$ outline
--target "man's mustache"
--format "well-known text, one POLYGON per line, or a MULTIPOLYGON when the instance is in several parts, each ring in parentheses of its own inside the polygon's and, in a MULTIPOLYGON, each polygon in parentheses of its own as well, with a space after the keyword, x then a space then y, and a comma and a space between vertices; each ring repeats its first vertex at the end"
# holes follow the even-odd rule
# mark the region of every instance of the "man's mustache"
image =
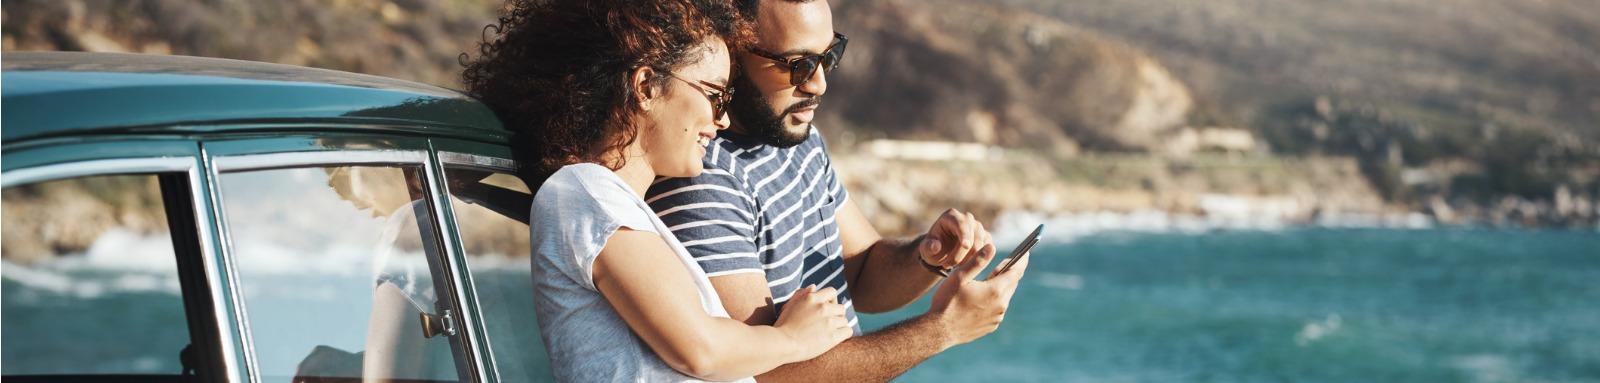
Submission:
POLYGON ((799 110, 818 105, 820 104, 820 96, 818 97, 814 97, 797 103, 785 109, 780 115, 785 115, 796 112, 799 110))

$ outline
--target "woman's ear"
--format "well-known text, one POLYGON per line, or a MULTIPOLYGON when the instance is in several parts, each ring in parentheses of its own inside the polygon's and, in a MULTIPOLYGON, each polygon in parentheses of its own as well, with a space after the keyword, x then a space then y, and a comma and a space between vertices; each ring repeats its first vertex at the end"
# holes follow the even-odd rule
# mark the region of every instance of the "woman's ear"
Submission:
POLYGON ((649 110, 655 99, 659 98, 658 90, 654 88, 651 84, 657 74, 649 66, 642 66, 634 69, 630 74, 628 85, 633 88, 633 93, 636 97, 635 102, 637 102, 641 110, 649 110))

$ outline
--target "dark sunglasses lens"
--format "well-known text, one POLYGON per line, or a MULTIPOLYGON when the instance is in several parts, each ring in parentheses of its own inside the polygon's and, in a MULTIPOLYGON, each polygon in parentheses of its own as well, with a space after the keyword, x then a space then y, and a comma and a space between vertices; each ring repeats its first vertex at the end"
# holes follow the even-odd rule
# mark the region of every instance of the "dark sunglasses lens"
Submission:
POLYGON ((822 58, 821 56, 807 56, 794 61, 791 65, 791 84, 797 86, 806 82, 814 75, 822 58))
POLYGON ((842 60, 848 41, 846 40, 839 40, 834 46, 833 48, 826 52, 823 65, 826 70, 831 71, 837 68, 842 60))
POLYGON ((713 109, 714 120, 720 121, 727 112, 731 101, 731 95, 728 93, 717 93, 710 98, 713 109))

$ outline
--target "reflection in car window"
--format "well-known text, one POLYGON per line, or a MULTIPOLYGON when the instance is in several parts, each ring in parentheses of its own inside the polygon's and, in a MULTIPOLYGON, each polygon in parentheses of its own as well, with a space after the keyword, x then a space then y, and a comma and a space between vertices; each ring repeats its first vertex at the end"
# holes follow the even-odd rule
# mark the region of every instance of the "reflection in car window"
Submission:
POLYGON ((249 327, 262 377, 272 382, 361 377, 437 381, 460 381, 447 336, 427 336, 421 315, 439 315, 446 306, 438 302, 430 259, 437 263, 439 251, 420 167, 347 166, 252 171, 222 174, 219 183, 249 327))
POLYGON ((121 175, 85 177, 4 188, 0 246, 3 303, 3 376, 24 375, 140 374, 145 375, 179 375, 183 368, 179 355, 190 341, 175 255, 157 175, 121 175))
POLYGON ((463 168, 445 168, 451 202, 465 252, 487 338, 490 344, 499 377, 504 381, 549 381, 553 379, 548 366, 549 361, 539 335, 533 308, 529 228, 526 223, 531 201, 529 190, 522 181, 511 175, 463 168))

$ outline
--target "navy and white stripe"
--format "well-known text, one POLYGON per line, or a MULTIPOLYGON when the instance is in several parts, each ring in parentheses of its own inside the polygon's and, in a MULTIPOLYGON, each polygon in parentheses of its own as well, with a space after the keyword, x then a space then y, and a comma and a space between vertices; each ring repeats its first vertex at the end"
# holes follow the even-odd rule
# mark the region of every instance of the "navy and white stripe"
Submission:
POLYGON ((848 198, 835 173, 820 134, 814 129, 806 141, 792 148, 779 148, 762 144, 748 137, 725 131, 712 141, 704 160, 705 170, 700 176, 689 178, 663 178, 656 180, 647 192, 646 200, 710 277, 742 273, 762 273, 779 310, 803 286, 833 287, 839 291, 839 300, 847 307, 847 318, 858 335, 860 331, 846 281, 839 230, 834 218, 835 212, 848 198))

